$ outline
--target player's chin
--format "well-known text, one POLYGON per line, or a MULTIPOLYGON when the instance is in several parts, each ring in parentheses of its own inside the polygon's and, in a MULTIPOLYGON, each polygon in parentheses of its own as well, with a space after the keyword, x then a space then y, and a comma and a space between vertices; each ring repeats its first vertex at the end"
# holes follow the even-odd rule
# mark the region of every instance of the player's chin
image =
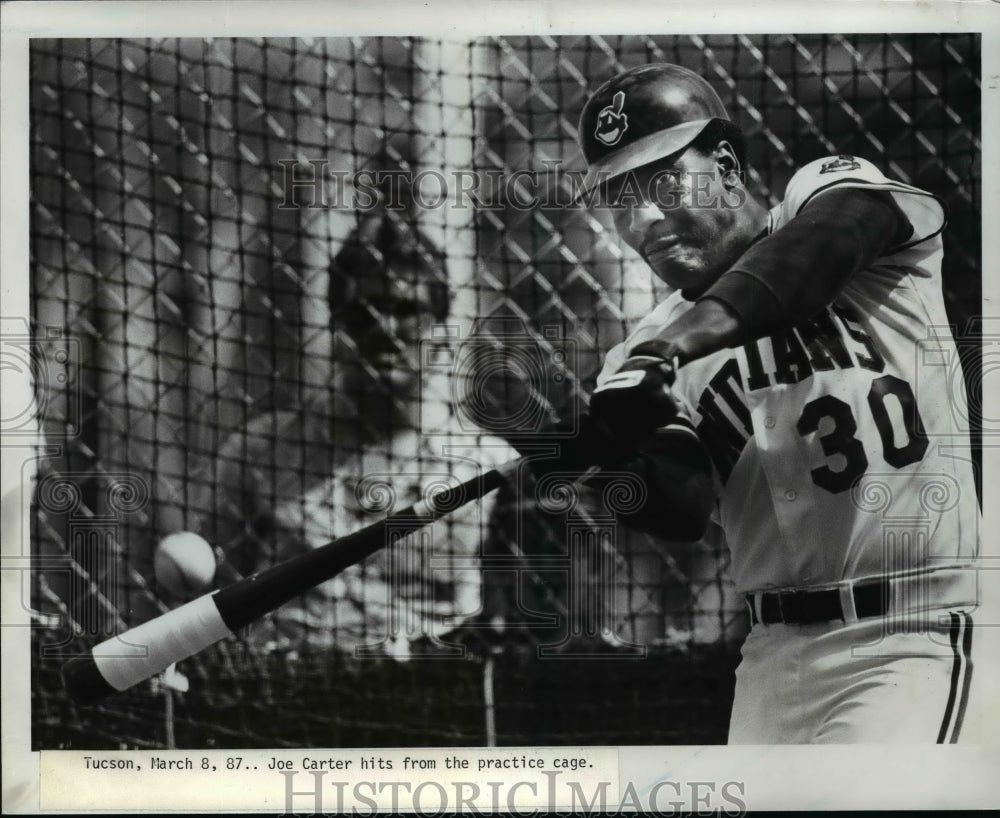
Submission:
POLYGON ((659 256, 647 258, 647 262, 657 277, 674 289, 690 290, 703 288, 711 276, 711 272, 702 257, 698 254, 690 252, 679 252, 666 256, 659 256))

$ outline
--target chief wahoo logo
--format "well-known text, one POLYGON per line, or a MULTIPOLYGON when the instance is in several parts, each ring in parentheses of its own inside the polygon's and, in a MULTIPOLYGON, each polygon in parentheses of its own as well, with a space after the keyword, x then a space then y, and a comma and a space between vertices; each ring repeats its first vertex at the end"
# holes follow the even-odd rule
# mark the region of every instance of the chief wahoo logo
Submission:
POLYGON ((622 111, 626 94, 622 91, 617 91, 612 100, 612 104, 605 107, 598 113, 597 122, 594 135, 599 141, 609 146, 617 144, 622 137, 628 126, 628 117, 622 111))

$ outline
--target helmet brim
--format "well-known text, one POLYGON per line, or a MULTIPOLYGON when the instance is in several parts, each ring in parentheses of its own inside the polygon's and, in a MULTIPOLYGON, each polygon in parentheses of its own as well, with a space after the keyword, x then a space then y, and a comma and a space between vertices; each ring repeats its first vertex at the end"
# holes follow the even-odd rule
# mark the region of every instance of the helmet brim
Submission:
POLYGON ((596 161, 590 165, 585 175, 582 187, 575 196, 575 202, 589 194, 596 188, 639 168, 677 153, 685 148, 715 119, 694 120, 647 135, 596 161))

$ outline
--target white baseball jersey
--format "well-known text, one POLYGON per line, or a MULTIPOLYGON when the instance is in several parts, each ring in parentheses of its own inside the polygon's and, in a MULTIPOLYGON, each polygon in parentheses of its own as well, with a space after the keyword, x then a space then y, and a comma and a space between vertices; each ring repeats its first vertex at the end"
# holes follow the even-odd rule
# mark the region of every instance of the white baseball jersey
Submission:
MULTIPOLYGON (((964 404, 964 385, 941 294, 943 208, 931 194, 889 179, 868 161, 849 156, 823 158, 805 166, 791 178, 784 201, 769 213, 769 234, 779 230, 815 197, 839 187, 889 191, 914 228, 912 236, 857 274, 834 303, 813 319, 738 349, 721 351, 681 367, 674 388, 683 412, 712 456, 717 494, 717 518, 732 553, 732 576, 742 592, 779 587, 808 587, 929 567, 966 564, 978 554, 978 509, 967 435, 955 408, 964 404)), ((676 292, 643 321, 628 339, 608 353, 598 384, 617 371, 634 345, 652 338, 693 305, 676 292)))

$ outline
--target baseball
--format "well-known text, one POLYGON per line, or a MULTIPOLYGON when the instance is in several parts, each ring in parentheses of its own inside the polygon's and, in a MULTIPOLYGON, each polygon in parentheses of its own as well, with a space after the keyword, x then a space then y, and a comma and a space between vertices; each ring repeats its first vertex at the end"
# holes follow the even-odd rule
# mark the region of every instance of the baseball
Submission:
POLYGON ((204 590, 212 583, 216 570, 216 561, 214 552, 211 546, 204 538, 193 532, 184 531, 171 534, 164 538, 157 547, 154 559, 154 570, 158 586, 176 597, 188 597, 204 590))

